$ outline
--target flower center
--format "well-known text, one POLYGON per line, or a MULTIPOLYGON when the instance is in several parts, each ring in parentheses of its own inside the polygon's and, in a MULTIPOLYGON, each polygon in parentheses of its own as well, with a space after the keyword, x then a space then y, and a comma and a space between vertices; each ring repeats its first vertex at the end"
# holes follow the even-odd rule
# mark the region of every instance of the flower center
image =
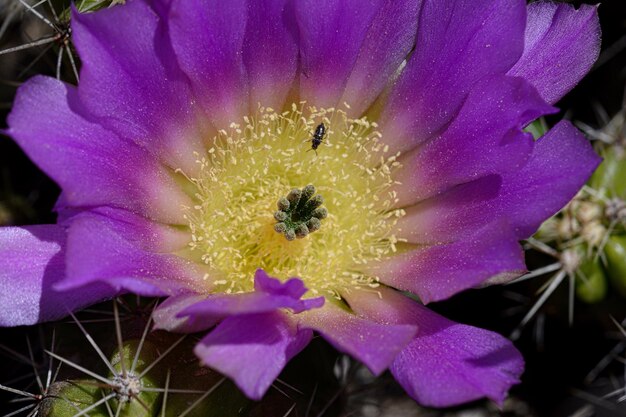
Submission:
POLYGON ((315 188, 311 183, 301 190, 297 189, 291 190, 287 196, 279 199, 277 205, 279 210, 274 213, 274 217, 277 222, 274 227, 275 231, 283 234, 287 240, 292 241, 296 238, 305 238, 309 233, 321 229, 321 220, 327 218, 328 212, 324 207, 320 207, 323 203, 323 197, 320 195, 315 195, 315 188))
POLYGON ((339 289, 357 286, 378 287, 378 277, 365 273, 364 264, 383 258, 396 251, 397 238, 393 234, 395 224, 404 211, 392 208, 396 198, 391 190, 393 170, 398 166, 397 155, 389 155, 374 124, 365 119, 350 119, 343 110, 309 108, 305 111, 302 103, 281 114, 262 106, 254 117, 244 117, 243 124, 232 123, 229 130, 220 130, 205 155, 198 155, 199 168, 193 177, 179 170, 189 184, 196 205, 184 208, 191 235, 189 256, 209 267, 210 272, 204 277, 210 290, 229 293, 251 291, 255 269, 262 268, 270 275, 283 279, 298 277, 304 281, 312 295, 337 295, 339 289), (324 123, 325 135, 319 135, 319 125, 324 123), (308 152, 315 145, 316 152, 308 152))

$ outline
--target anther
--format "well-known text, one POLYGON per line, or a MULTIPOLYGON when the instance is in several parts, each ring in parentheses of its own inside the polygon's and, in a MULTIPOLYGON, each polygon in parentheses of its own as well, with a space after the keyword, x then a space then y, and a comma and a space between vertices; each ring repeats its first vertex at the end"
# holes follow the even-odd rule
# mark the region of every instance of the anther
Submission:
POLYGON ((310 184, 301 189, 293 189, 288 193, 287 197, 280 198, 277 203, 278 210, 274 214, 274 218, 277 222, 274 227, 275 231, 284 235, 287 240, 291 241, 297 238, 303 238, 307 236, 311 233, 321 228, 321 220, 327 217, 328 213, 327 209, 321 206, 325 199, 320 195, 315 195, 316 190, 314 186, 310 184))

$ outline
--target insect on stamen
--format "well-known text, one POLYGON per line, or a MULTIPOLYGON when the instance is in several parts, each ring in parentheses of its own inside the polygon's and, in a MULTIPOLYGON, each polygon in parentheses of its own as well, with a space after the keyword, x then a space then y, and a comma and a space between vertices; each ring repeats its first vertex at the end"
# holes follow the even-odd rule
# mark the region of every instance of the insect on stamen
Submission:
POLYGON ((306 152, 313 150, 316 154, 317 156, 317 148, 322 144, 324 137, 326 133, 326 128, 324 124, 325 123, 320 123, 316 128, 314 133, 313 134, 311 139, 305 141, 307 142, 311 142, 311 148, 306 152))

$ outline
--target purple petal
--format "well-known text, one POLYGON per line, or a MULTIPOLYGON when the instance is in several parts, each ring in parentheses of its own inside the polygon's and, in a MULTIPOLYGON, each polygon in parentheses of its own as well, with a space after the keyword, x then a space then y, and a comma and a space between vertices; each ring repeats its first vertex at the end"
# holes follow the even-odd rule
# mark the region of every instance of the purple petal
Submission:
POLYGON ((501 194, 497 201, 489 207, 493 215, 506 215, 515 229, 519 240, 530 237, 544 221, 557 212, 570 201, 591 175, 601 161, 584 135, 569 122, 561 121, 536 142, 531 158, 521 170, 504 174, 501 194))
POLYGON ((459 404, 485 397, 489 398, 501 405, 506 397, 508 389, 513 385, 519 383, 519 377, 523 371, 524 365, 522 357, 509 340, 495 333, 474 327, 454 323, 420 306, 416 306, 414 312, 415 322, 420 324, 421 334, 400 353, 390 368, 393 375, 409 394, 419 402, 428 406, 441 407, 459 404))
MULTIPOLYGON (((386 0, 374 18, 349 76, 345 90, 339 104, 346 102, 350 105, 353 114, 360 115, 370 106, 379 95, 407 56, 415 44, 419 10, 422 0, 386 0)), ((332 60, 327 63, 333 65, 332 60)))
POLYGON ((269 277, 263 270, 259 269, 255 275, 255 292, 235 294, 210 294, 205 296, 203 300, 186 308, 180 313, 179 317, 187 316, 195 318, 204 317, 211 319, 226 317, 232 315, 253 314, 271 312, 278 309, 287 308, 296 314, 311 309, 321 307, 324 303, 324 297, 303 300, 299 299, 307 292, 302 281, 296 278, 289 279, 284 283, 277 279, 269 277))
POLYGON ((454 185, 465 183, 491 173, 499 173, 517 169, 523 165, 531 153, 534 142, 531 134, 521 132, 524 126, 542 115, 556 110, 544 102, 533 87, 521 79, 505 76, 497 76, 484 79, 475 85, 457 116, 440 136, 424 144, 413 151, 401 157, 402 167, 395 177, 401 184, 397 188, 400 206, 410 204, 421 199, 438 193, 454 185))
POLYGON ((307 101, 307 105, 314 105, 320 107, 334 107, 341 97, 362 45, 373 20, 383 4, 385 0, 330 0, 321 2, 316 0, 300 0, 294 3, 300 33, 300 54, 302 62, 300 81, 300 97, 307 101))
MULTIPOLYGON (((282 308, 288 308, 293 310, 297 313, 305 310, 307 307, 312 308, 312 306, 305 306, 303 302, 292 298, 288 296, 279 296, 256 292, 251 293, 231 294, 210 294, 205 296, 202 301, 195 304, 183 310, 178 316, 218 318, 233 315, 251 314, 269 312, 282 308)), ((319 304, 314 307, 320 307, 323 302, 323 298, 317 298, 319 304)))
POLYGON ((406 214, 397 223, 397 236, 406 239, 411 243, 428 244, 453 241, 473 233, 486 225, 499 219, 507 219, 514 229, 518 240, 525 239, 534 233, 542 222, 562 208, 575 194, 587 180, 600 161, 583 135, 566 121, 557 125, 536 143, 531 157, 522 169, 507 173, 502 176, 492 175, 458 186, 406 209, 406 214))
POLYGON ((65 292, 57 292, 52 287, 65 275, 65 248, 66 234, 64 228, 54 225, 41 225, 24 227, 0 227, 0 307, 0 326, 13 326, 34 324, 38 322, 59 319, 78 309, 114 296, 117 292, 105 284, 99 284, 65 292))
POLYGON ((479 179, 453 187, 443 193, 422 201, 405 209, 406 214, 397 221, 396 228, 396 236, 415 244, 439 244, 454 241, 473 233, 487 224, 494 221, 494 213, 486 208, 491 204, 498 204, 493 201, 501 196, 502 178, 498 175, 489 175, 479 179))
POLYGON ((416 48, 390 94, 388 102, 383 112, 381 124, 385 140, 394 150, 406 150, 436 134, 454 117, 474 83, 488 75, 506 73, 519 58, 523 49, 523 37, 526 20, 526 8, 524 0, 462 0, 454 1, 424 0, 419 19, 416 48))
POLYGON ((134 244, 152 252, 161 253, 168 253, 181 251, 187 248, 191 239, 189 231, 181 228, 154 222, 125 210, 108 207, 97 207, 97 208, 74 210, 64 210, 59 214, 58 223, 64 226, 71 227, 73 220, 86 218, 108 219, 107 226, 116 234, 122 236, 134 244))
POLYGON ((180 69, 176 65, 176 60, 171 47, 165 25, 147 1, 137 0, 120 7, 112 8, 95 13, 73 13, 72 19, 73 41, 80 55, 82 62, 79 87, 79 93, 83 106, 97 117, 99 123, 113 130, 122 137, 134 141, 166 162, 173 168, 193 169, 195 165, 194 151, 202 151, 202 137, 197 124, 199 110, 195 108, 189 85, 180 69))
POLYGON ((417 328, 411 325, 382 325, 359 317, 335 305, 329 301, 322 308, 308 311, 297 316, 299 320, 299 327, 311 329, 317 331, 330 343, 337 349, 352 356, 365 364, 369 370, 378 375, 385 370, 398 354, 415 335, 417 328))
POLYGON ((67 278, 55 287, 62 289, 75 288, 95 282, 105 282, 119 289, 125 289, 138 294, 149 296, 171 295, 183 291, 201 291, 204 273, 200 266, 182 258, 169 254, 158 253, 162 247, 161 236, 167 236, 169 232, 166 227, 130 213, 118 212, 115 216, 109 211, 90 211, 81 213, 73 217, 68 230, 67 253, 67 278))
POLYGON ((289 297, 293 299, 298 300, 308 291, 302 280, 295 278, 290 279, 284 282, 282 282, 278 279, 270 277, 263 269, 256 269, 254 286, 256 291, 258 291, 273 295, 280 295, 289 297))
POLYGON ((154 322, 154 330, 165 330, 170 332, 185 333, 194 333, 209 329, 216 324, 219 320, 193 315, 180 318, 179 313, 188 307, 205 299, 207 295, 199 293, 183 293, 183 294, 172 296, 167 299, 156 308, 152 315, 154 322))
POLYGON ((236 121, 248 111, 248 87, 246 83, 243 55, 243 47, 246 23, 247 9, 245 0, 214 1, 186 0, 172 2, 168 22, 171 41, 175 54, 180 66, 191 82, 192 88, 206 115, 218 129, 228 127, 230 123, 236 121))
POLYGON ((297 325, 284 314, 276 312, 270 313, 231 317, 223 321, 196 346, 195 353, 201 359, 202 363, 233 379, 239 388, 249 397, 256 400, 260 399, 265 393, 290 359, 298 353, 308 344, 312 337, 312 332, 308 330, 299 330, 297 325))
POLYGON ((121 207, 170 223, 186 224, 180 205, 191 203, 167 171, 157 164, 155 160, 132 142, 121 139, 111 132, 81 116, 78 112, 82 106, 74 88, 54 79, 46 77, 33 77, 18 90, 13 109, 8 119, 9 128, 8 132, 18 143, 35 163, 56 181, 64 190, 63 196, 65 203, 76 206, 88 206, 107 205, 121 207))
POLYGON ((517 241, 517 237, 508 224, 501 222, 494 222, 472 234, 452 243, 423 247, 396 255, 375 265, 368 266, 370 272, 377 274, 382 282, 399 289, 410 291, 418 295, 423 303, 442 300, 466 289, 474 287, 497 275, 505 275, 511 278, 521 275, 526 271, 523 252, 517 241))
POLYGON ((247 74, 250 91, 250 112, 256 111, 258 104, 278 110, 282 109, 288 92, 292 88, 298 64, 297 30, 292 2, 285 0, 261 0, 248 4, 248 17, 243 47, 243 58, 247 74))
POLYGON ((352 291, 346 295, 352 308, 362 316, 385 323, 400 323, 417 325, 419 330, 415 338, 397 357, 391 367, 392 374, 411 396, 423 405, 438 407, 445 407, 487 397, 502 405, 509 387, 519 382, 519 377, 523 371, 523 359, 510 341, 495 333, 485 330, 452 322, 442 317, 395 291, 383 287, 378 295, 360 291, 352 291))
POLYGON ((522 77, 535 86, 543 98, 550 103, 555 103, 578 83, 591 68, 600 53, 601 32, 597 10, 597 6, 583 5, 577 11, 572 5, 545 1, 539 1, 528 4, 528 21, 526 29, 525 45, 522 57, 510 70, 508 74, 522 77))

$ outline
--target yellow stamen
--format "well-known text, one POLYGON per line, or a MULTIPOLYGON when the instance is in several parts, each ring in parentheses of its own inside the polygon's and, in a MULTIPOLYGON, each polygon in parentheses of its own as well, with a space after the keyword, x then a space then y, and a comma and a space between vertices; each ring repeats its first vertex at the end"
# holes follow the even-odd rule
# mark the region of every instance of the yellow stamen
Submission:
POLYGON ((260 108, 254 118, 245 117, 243 124, 231 124, 230 129, 220 131, 205 155, 197 155, 199 168, 195 177, 183 176, 191 183, 196 205, 184 208, 191 232, 190 252, 211 269, 209 281, 213 291, 232 293, 252 290, 255 269, 262 268, 270 275, 283 279, 300 277, 313 295, 338 296, 338 290, 347 287, 378 287, 378 277, 363 274, 363 264, 386 257, 394 251, 397 240, 391 230, 404 211, 392 209, 395 197, 389 190, 393 183, 392 172, 398 166, 397 155, 389 155, 374 124, 364 119, 349 119, 343 110, 310 108, 305 111, 303 102, 300 107, 294 104, 291 110, 279 114, 268 108, 260 108), (301 188, 311 183, 323 197, 328 214, 323 227, 301 239, 290 241, 275 231, 276 202, 295 188, 301 188), (316 154, 309 151, 312 131, 322 121, 329 129, 316 154))

